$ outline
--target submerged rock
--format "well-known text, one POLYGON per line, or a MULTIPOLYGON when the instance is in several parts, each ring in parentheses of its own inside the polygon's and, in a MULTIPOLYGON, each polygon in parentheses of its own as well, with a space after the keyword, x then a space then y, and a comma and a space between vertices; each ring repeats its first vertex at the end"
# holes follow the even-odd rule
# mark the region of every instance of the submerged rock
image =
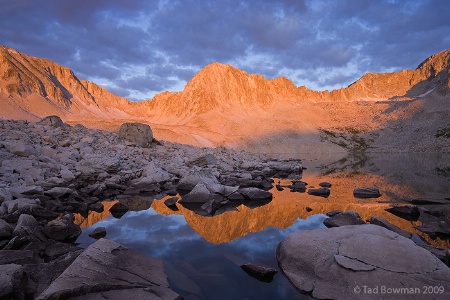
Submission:
POLYGON ((107 234, 106 229, 105 227, 97 227, 90 234, 89 232, 89 237, 96 239, 104 238, 106 235, 107 234))
POLYGON ((271 282, 273 279, 274 275, 276 275, 278 271, 274 269, 249 263, 240 266, 244 271, 252 277, 264 282, 271 282))
POLYGON ((358 225, 334 228, 302 231, 291 234, 280 243, 277 250, 277 259, 282 270, 296 288, 318 299, 380 299, 381 289, 402 290, 403 294, 396 293, 384 294, 382 299, 396 299, 400 296, 410 299, 425 299, 421 289, 419 293, 416 291, 426 286, 442 286, 442 294, 436 295, 436 299, 447 299, 450 295, 450 269, 442 262, 428 251, 414 244, 414 242, 380 226, 372 225, 358 225), (378 294, 370 294, 369 289, 378 288, 378 294))

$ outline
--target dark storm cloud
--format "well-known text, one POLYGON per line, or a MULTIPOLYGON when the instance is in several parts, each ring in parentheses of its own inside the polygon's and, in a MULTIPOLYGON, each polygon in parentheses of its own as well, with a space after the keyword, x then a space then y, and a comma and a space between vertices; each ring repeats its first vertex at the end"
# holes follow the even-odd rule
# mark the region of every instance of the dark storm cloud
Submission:
POLYGON ((323 1, 303 0, 261 1, 257 0, 204 1, 196 0, 171 1, 165 0, 156 1, 100 0, 64 1, 0 0, 0 43, 31 55, 47 58, 71 68, 82 79, 108 81, 107 88, 111 91, 132 98, 141 93, 143 99, 167 89, 179 88, 204 66, 215 61, 229 63, 250 73, 257 73, 272 79, 282 74, 291 79, 298 85, 308 82, 313 84, 312 89, 336 88, 346 86, 368 72, 382 72, 414 68, 430 55, 449 48, 450 42, 450 5, 447 1, 433 0, 378 1, 362 0, 323 1))

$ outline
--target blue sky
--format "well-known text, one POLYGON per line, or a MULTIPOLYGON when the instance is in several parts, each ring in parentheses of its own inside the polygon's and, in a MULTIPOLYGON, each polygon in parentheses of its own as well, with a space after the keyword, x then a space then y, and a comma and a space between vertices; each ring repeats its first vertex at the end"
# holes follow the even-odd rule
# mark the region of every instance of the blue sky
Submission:
POLYGON ((134 100, 150 99, 157 93, 164 91, 181 91, 188 80, 205 66, 216 61, 230 64, 249 73, 261 74, 268 79, 284 75, 298 86, 304 85, 313 90, 334 89, 347 86, 368 72, 388 72, 414 68, 430 55, 450 48, 450 2, 446 0, 284 0, 258 1, 144 0, 79 0, 75 1, 51 0, 0 0, 0 44, 11 47, 28 54, 49 59, 72 69, 79 78, 90 80, 118 95, 134 100))

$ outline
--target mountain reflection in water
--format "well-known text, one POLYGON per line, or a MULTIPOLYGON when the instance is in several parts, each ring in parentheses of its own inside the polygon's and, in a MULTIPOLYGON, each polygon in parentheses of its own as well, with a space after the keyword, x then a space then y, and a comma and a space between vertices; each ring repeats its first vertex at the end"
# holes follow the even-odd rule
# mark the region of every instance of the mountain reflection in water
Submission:
MULTIPOLYGON (((127 200, 130 211, 120 219, 113 218, 108 211, 114 202, 104 202, 105 209, 103 213, 90 212, 86 219, 77 214, 76 221, 82 227, 92 227, 84 230, 78 241, 83 247, 95 242, 88 235, 95 227, 102 226, 107 228, 107 238, 144 253, 158 257, 164 260, 172 288, 188 299, 234 299, 238 298, 259 299, 299 299, 307 296, 299 295, 281 274, 276 275, 272 283, 262 283, 240 271, 239 265, 249 262, 278 268, 275 258, 276 247, 283 238, 293 231, 323 228, 324 213, 334 210, 355 210, 365 221, 374 215, 382 218, 403 229, 420 236, 432 245, 449 248, 448 240, 433 239, 414 228, 421 225, 422 221, 407 221, 384 210, 394 203, 398 203, 403 199, 422 197, 433 198, 449 197, 450 176, 441 170, 448 170, 450 166, 449 155, 441 154, 400 155, 383 154, 366 157, 347 157, 328 162, 324 159, 307 158, 302 161, 307 170, 303 172, 302 181, 307 182, 309 187, 317 187, 320 182, 326 181, 332 184, 330 197, 325 198, 284 190, 271 189, 273 200, 266 205, 251 208, 240 204, 237 211, 229 211, 213 217, 201 216, 177 203, 178 212, 168 208, 164 203, 165 198, 159 200, 143 199, 127 200), (378 186, 383 195, 375 199, 358 199, 353 197, 353 188, 358 187, 369 187, 378 186), (305 207, 312 209, 309 213, 305 207)), ((290 185, 290 180, 281 180, 282 185, 290 185)))

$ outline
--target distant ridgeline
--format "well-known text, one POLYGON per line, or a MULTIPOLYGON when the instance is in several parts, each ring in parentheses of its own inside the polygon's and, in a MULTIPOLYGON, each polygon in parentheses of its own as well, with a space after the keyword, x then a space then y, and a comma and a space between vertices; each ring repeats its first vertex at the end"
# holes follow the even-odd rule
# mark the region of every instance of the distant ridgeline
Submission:
POLYGON ((268 80, 260 75, 250 74, 226 64, 216 63, 208 65, 193 77, 182 92, 164 92, 147 101, 133 102, 112 93, 89 81, 81 80, 69 69, 48 60, 30 56, 0 45, 0 118, 36 120, 49 115, 57 115, 70 124, 80 123, 89 127, 114 130, 126 121, 135 121, 150 124, 159 139, 204 146, 242 147, 251 150, 287 152, 294 148, 304 151, 352 151, 364 144, 363 150, 374 149, 385 151, 424 149, 438 139, 437 151, 446 151, 448 145, 437 137, 437 132, 450 126, 442 122, 450 119, 448 100, 450 93, 450 50, 443 51, 428 58, 415 69, 389 73, 368 73, 349 86, 338 90, 317 92, 303 86, 297 87, 289 80, 283 77, 268 80), (421 142, 408 142, 412 130, 416 129, 413 120, 422 119, 424 127, 414 136, 423 138, 421 142), (283 146, 275 149, 277 142, 283 146))

